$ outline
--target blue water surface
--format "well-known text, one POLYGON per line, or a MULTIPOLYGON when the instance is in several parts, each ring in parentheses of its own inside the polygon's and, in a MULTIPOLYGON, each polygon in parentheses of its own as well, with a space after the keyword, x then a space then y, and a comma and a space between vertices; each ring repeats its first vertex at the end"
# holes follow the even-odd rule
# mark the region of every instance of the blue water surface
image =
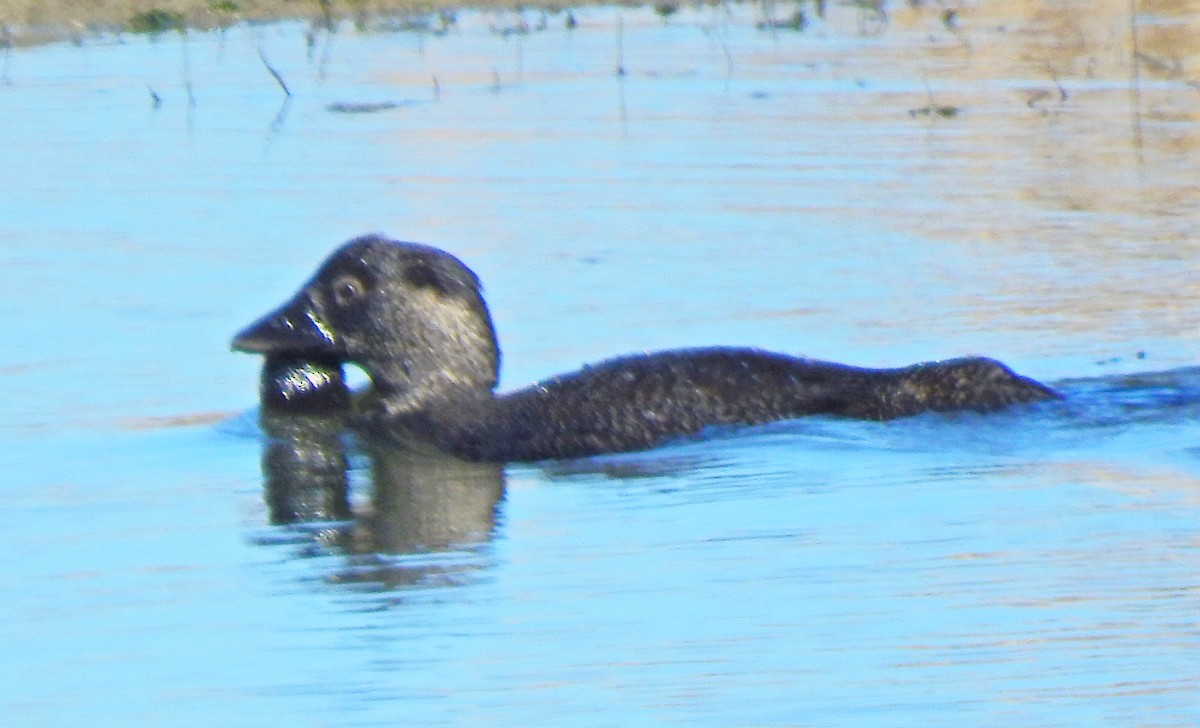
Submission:
POLYGON ((1180 73, 1147 64, 1131 87, 1127 3, 1039 15, 977 6, 951 26, 937 10, 892 3, 886 16, 840 5, 800 33, 760 29, 761 7, 685 10, 665 22, 650 10, 579 9, 574 31, 561 15, 467 14, 443 37, 376 20, 330 33, 297 22, 13 49, 0 88, 0 308, 7 415, 0 427, 4 455, 0 699, 5 725, 1174 725, 1200 724, 1200 530, 1200 370, 1197 366, 1200 97, 1193 88, 1195 19, 1164 14, 1141 30, 1142 56, 1181 59, 1180 73), (258 360, 227 351, 232 333, 288 296, 339 242, 369 230, 437 245, 460 255, 482 278, 504 351, 504 389, 614 354, 679 346, 736 343, 879 367, 980 352, 1060 388, 1067 399, 994 414, 931 415, 881 424, 818 418, 708 436, 649 453, 479 469, 414 461, 320 433, 291 436, 332 466, 333 486, 275 467, 255 409, 258 360), (289 84, 288 100, 264 67, 259 52, 289 84), (534 31, 503 35, 523 16, 534 31))

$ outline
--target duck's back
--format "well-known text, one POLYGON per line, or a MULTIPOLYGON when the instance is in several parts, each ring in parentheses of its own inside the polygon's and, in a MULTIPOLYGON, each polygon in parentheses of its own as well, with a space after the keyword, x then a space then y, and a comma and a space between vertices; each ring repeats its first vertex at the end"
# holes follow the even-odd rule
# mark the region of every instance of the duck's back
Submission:
POLYGON ((422 417, 441 447, 466 458, 488 460, 531 460, 574 457, 645 449, 716 426, 758 424, 816 414, 826 414, 882 420, 933 410, 968 409, 984 410, 1055 397, 1055 392, 1017 375, 993 359, 972 358, 893 369, 867 369, 749 349, 715 348, 669 351, 614 359, 483 402, 449 404, 422 417))

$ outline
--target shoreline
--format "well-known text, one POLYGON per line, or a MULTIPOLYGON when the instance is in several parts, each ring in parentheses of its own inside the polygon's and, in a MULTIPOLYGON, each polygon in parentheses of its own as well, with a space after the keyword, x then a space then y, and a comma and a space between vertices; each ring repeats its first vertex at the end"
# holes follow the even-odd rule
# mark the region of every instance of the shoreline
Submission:
POLYGON ((363 26, 376 19, 391 17, 411 18, 415 26, 428 21, 430 30, 435 29, 440 14, 462 10, 505 11, 544 9, 551 13, 567 9, 566 5, 531 6, 515 0, 477 0, 467 3, 455 0, 93 0, 11 0, 0 3, 0 47, 22 47, 62 41, 81 42, 85 39, 119 35, 123 33, 146 34, 191 30, 208 31, 248 23, 268 23, 292 20, 305 20, 330 28, 347 21, 363 26))

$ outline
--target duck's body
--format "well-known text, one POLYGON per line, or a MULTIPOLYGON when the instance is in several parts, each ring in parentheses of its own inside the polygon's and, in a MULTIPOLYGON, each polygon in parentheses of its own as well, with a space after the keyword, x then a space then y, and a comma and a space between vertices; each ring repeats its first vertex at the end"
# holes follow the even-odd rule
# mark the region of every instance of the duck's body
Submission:
MULTIPOLYGON (((885 420, 931 411, 994 410, 1014 404, 1057 398, 1056 392, 988 358, 966 358, 893 369, 868 369, 743 348, 686 349, 616 358, 504 395, 494 395, 500 354, 476 276, 457 259, 438 249, 374 237, 353 240, 334 254, 292 301, 238 335, 234 348, 268 355, 269 362, 342 361, 358 363, 374 382, 356 418, 362 431, 396 440, 433 442, 438 448, 466 459, 496 461, 566 458, 646 449, 717 426, 751 425, 818 414, 885 420)), ((263 380, 290 383, 295 379, 277 371, 263 380)), ((310 392, 305 384, 301 394, 321 395, 320 387, 310 392)))
POLYGON ((994 359, 968 358, 895 369, 865 369, 751 349, 710 348, 669 351, 614 359, 504 395, 443 401, 437 406, 393 417, 368 407, 361 418, 369 430, 398 440, 431 439, 440 449, 471 460, 540 460, 646 449, 714 427, 753 425, 820 414, 885 421, 929 411, 994 410, 1016 403, 1048 398, 1040 386, 1016 375, 994 359))

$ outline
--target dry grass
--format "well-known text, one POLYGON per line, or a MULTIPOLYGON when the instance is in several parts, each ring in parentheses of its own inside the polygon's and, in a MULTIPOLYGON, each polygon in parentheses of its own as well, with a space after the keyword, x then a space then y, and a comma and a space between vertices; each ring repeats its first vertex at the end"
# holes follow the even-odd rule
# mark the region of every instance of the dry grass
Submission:
POLYGON ((427 13, 443 8, 471 7, 505 9, 524 5, 518 0, 416 0, 0 0, 0 43, 28 44, 58 39, 83 37, 90 34, 135 30, 157 22, 181 23, 189 27, 207 29, 249 20, 262 21, 303 18, 336 20, 380 14, 411 13, 427 13))

